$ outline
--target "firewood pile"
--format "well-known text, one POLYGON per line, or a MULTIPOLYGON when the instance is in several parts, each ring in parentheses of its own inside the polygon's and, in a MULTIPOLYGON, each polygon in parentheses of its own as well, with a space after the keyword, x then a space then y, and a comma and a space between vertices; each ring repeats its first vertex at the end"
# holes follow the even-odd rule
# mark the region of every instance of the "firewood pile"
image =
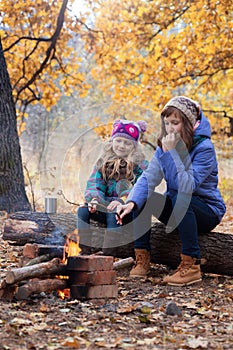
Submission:
POLYGON ((85 255, 71 256, 67 258, 67 262, 63 262, 65 246, 52 246, 27 243, 23 248, 22 266, 8 270, 5 277, 0 284, 0 299, 13 300, 22 300, 27 299, 31 296, 43 292, 56 292, 60 295, 65 295, 70 299, 95 299, 114 298, 117 296, 116 273, 118 269, 132 265, 134 261, 133 258, 122 259, 115 262, 112 256, 92 255, 85 255))

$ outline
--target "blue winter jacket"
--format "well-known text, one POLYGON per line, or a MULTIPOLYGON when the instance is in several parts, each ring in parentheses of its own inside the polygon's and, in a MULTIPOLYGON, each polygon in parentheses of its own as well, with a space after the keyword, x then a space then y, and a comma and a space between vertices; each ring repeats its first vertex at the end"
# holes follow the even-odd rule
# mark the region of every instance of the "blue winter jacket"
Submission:
POLYGON ((166 195, 172 197, 180 193, 184 193, 194 196, 198 196, 209 205, 218 218, 220 222, 226 210, 224 202, 218 189, 218 166, 215 151, 211 139, 211 130, 209 122, 201 112, 201 118, 200 123, 194 133, 194 141, 192 149, 187 153, 185 157, 181 157, 176 149, 165 152, 158 146, 148 167, 143 173, 131 191, 126 202, 132 201, 136 203, 138 209, 141 209, 143 205, 154 190, 161 182, 164 178, 167 185, 166 195))

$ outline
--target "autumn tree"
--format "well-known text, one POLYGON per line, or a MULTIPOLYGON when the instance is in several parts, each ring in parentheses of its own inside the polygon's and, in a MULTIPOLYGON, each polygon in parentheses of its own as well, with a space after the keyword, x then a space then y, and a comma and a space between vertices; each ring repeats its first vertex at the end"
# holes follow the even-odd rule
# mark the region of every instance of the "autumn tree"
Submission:
POLYGON ((2 46, 0 40, 0 121, 1 119, 0 128, 0 166, 1 170, 0 177, 0 209, 9 212, 28 210, 30 209, 30 205, 26 196, 24 184, 22 164, 19 141, 17 130, 16 116, 16 112, 12 94, 12 90, 3 53, 2 46))
POLYGON ((203 109, 222 112, 214 115, 219 117, 218 127, 225 127, 224 116, 232 117, 231 103, 233 93, 231 84, 232 80, 232 26, 233 6, 231 0, 201 0, 195 1, 173 0, 168 3, 158 0, 126 0, 82 0, 82 12, 74 15, 71 10, 72 0, 56 0, 52 2, 44 0, 33 2, 24 1, 16 4, 14 0, 1 3, 2 22, 1 31, 4 50, 12 83, 14 100, 21 115, 25 115, 25 110, 29 104, 40 103, 49 110, 60 98, 63 94, 70 95, 76 89, 82 98, 94 84, 86 79, 90 72, 105 96, 118 102, 136 104, 157 112, 173 94, 186 94, 201 101, 203 109), (82 69, 82 61, 89 51, 95 60, 95 66, 89 68, 85 73, 82 69), (85 43, 85 50, 75 51, 75 35, 85 43))
POLYGON ((194 1, 172 0, 167 3, 160 0, 82 0, 83 12, 74 16, 71 10, 72 0, 39 0, 35 2, 9 0, 0 3, 1 22, 0 33, 12 87, 13 98, 17 111, 17 116, 21 132, 25 126, 27 107, 34 104, 40 104, 48 110, 57 103, 62 95, 69 95, 76 90, 82 98, 94 84, 90 80, 90 72, 95 82, 96 89, 101 89, 106 99, 118 102, 112 105, 112 114, 120 112, 119 105, 127 105, 125 112, 140 118, 140 112, 136 113, 137 106, 148 111, 157 112, 173 94, 186 94, 201 101, 203 109, 220 113, 216 124, 218 129, 226 127, 227 117, 232 117, 231 101, 233 96, 232 83, 232 69, 233 65, 232 46, 233 42, 232 27, 233 5, 231 0, 200 0, 194 1), (94 60, 95 66, 83 71, 82 62, 88 52, 94 60), (76 51, 75 36, 85 44, 85 50, 76 51), (133 104, 133 108, 127 107, 133 104))
POLYGON ((199 0, 195 1, 173 0, 168 2, 153 0, 130 0, 126 1, 116 0, 90 0, 89 5, 92 9, 95 18, 93 26, 88 28, 92 32, 87 34, 87 44, 86 49, 92 51, 97 63, 92 71, 93 77, 97 80, 103 91, 122 103, 128 101, 136 105, 145 106, 149 109, 158 110, 175 94, 185 94, 202 102, 202 108, 211 111, 225 111, 218 114, 220 117, 217 127, 224 127, 226 121, 223 116, 233 117, 232 104, 233 91, 232 87, 233 69, 233 57, 232 53, 233 41, 233 3, 229 0, 199 0))
MULTIPOLYGON (((0 209, 8 212, 31 209, 25 193, 21 154, 17 129, 16 116, 21 119, 20 127, 23 131, 26 107, 31 104, 39 103, 48 109, 55 104, 63 92, 70 93, 71 86, 78 86, 80 90, 85 91, 85 84, 82 85, 82 75, 78 71, 78 61, 72 59, 73 48, 69 45, 70 35, 68 29, 64 35, 62 32, 68 0, 48 2, 43 0, 32 3, 26 1, 18 3, 14 1, 1 2, 0 6, 1 20, 1 34, 3 45, 1 49, 1 99, 0 103, 1 115, 1 137, 0 142, 1 154, 0 209), (67 57, 73 62, 72 71, 67 63, 67 57), (8 63, 6 67, 5 58, 8 63), (9 79, 10 74, 11 84, 9 79)), ((72 17, 69 23, 69 27, 72 27, 72 17)))
POLYGON ((84 75, 79 69, 82 58, 82 52, 78 57, 75 48, 75 32, 79 34, 80 28, 80 24, 75 20, 70 8, 74 0, 57 0, 53 1, 39 0, 35 2, 27 1, 21 1, 17 3, 13 0, 10 0, 0 4, 0 13, 2 13, 0 34, 2 38, 2 43, 12 85, 14 101, 17 107, 18 117, 21 121, 20 126, 23 130, 27 108, 29 105, 40 104, 48 110, 55 105, 63 94, 70 95, 74 89, 78 90, 81 96, 84 96, 87 91, 88 86, 84 81, 84 75))

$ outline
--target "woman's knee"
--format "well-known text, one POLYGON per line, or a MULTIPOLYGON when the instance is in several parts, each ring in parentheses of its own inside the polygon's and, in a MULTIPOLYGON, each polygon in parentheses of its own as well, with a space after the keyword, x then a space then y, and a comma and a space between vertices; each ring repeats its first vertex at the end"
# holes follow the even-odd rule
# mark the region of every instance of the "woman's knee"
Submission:
POLYGON ((106 218, 106 222, 107 228, 111 229, 116 228, 117 228, 121 225, 117 224, 116 215, 113 213, 107 213, 106 218))

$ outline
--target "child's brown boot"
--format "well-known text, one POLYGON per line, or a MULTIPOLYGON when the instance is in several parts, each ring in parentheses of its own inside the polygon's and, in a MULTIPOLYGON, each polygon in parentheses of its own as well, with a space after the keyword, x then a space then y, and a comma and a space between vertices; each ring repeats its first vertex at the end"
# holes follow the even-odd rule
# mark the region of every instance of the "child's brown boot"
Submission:
POLYGON ((181 254, 181 262, 177 269, 177 270, 174 274, 170 276, 166 276, 163 280, 163 282, 169 285, 178 286, 183 286, 192 284, 201 281, 202 279, 199 259, 193 258, 192 257, 181 254))
POLYGON ((144 249, 135 249, 135 253, 136 263, 135 265, 130 272, 130 277, 146 277, 150 270, 150 252, 144 249))

